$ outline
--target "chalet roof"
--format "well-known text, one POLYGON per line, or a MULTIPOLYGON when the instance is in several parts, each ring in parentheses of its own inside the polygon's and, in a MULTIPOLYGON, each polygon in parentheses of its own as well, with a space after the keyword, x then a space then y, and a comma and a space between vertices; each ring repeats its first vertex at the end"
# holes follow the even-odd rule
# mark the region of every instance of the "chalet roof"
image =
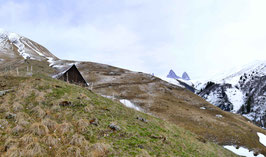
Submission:
POLYGON ((63 68, 60 70, 59 71, 57 74, 52 76, 53 78, 57 78, 58 79, 59 78, 65 73, 69 70, 74 66, 75 66, 77 65, 73 64, 67 67, 63 68))
POLYGON ((77 72, 83 80, 86 85, 87 85, 87 82, 86 81, 78 69, 75 64, 74 64, 70 66, 61 70, 62 71, 57 74, 53 76, 53 78, 60 79, 62 77, 63 77, 64 74, 70 70, 70 69, 75 68, 77 72))

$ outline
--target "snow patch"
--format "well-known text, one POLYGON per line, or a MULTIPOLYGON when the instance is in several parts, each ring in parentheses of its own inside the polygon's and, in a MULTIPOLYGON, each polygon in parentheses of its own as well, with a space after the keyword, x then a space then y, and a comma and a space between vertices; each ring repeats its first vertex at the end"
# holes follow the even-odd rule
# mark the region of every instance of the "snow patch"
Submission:
POLYGON ((30 41, 27 41, 31 43, 31 45, 28 44, 27 42, 22 42, 27 45, 28 47, 31 48, 31 50, 35 51, 39 55, 43 57, 45 57, 45 55, 38 51, 38 49, 30 41), (31 46, 32 45, 32 46, 31 46))
MULTIPOLYGON (((110 99, 114 99, 114 96, 102 95, 100 96, 110 99)), ((88 85, 90 85, 89 83, 88 85)))
POLYGON ((218 99, 218 92, 217 94, 215 90, 214 92, 212 92, 207 96, 206 100, 212 104, 216 104, 216 102, 218 99))
POLYGON ((206 107, 200 107, 201 110, 206 110, 206 107))
POLYGON ((120 102, 126 106, 126 107, 134 109, 138 111, 144 111, 142 109, 134 104, 128 100, 124 99, 121 99, 120 102))
POLYGON ((259 135, 259 140, 261 144, 263 144, 266 148, 266 135, 265 135, 262 133, 257 132, 258 137, 259 135))
POLYGON ((221 118, 223 118, 223 116, 219 114, 217 115, 216 116, 216 117, 221 118))
POLYGON ((55 62, 53 58, 51 57, 46 57, 48 62, 49 64, 50 62, 49 66, 53 66, 55 62))
POLYGON ((238 155, 239 155, 247 157, 264 157, 264 155, 260 154, 256 156, 255 156, 253 151, 249 151, 249 150, 243 147, 241 147, 238 149, 233 146, 225 145, 227 146, 222 146, 225 148, 229 150, 238 155))
POLYGON ((242 91, 236 88, 229 88, 224 92, 227 94, 229 101, 233 104, 233 108, 232 112, 235 113, 239 110, 244 103, 244 96, 242 92, 240 92, 242 91))

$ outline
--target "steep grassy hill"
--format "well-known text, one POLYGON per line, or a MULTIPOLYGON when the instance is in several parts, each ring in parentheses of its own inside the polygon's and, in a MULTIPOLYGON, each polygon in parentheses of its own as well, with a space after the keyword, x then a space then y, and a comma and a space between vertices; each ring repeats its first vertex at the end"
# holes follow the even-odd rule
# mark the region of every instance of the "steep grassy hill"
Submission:
POLYGON ((266 148, 259 142, 259 138, 257 135, 257 131, 266 134, 266 131, 261 128, 256 126, 246 118, 235 114, 223 111, 219 108, 213 105, 191 92, 187 90, 166 82, 158 78, 145 73, 135 72, 107 65, 90 62, 83 62, 65 61, 61 60, 57 65, 68 65, 72 63, 75 63, 90 84, 94 92, 104 95, 114 96, 118 99, 125 99, 129 100, 140 107, 147 112, 152 114, 167 121, 189 130, 194 133, 201 136, 210 141, 224 145, 234 145, 243 146, 252 150, 258 151, 266 155, 266 148), (204 107, 206 109, 200 109, 204 107))
POLYGON ((232 153, 213 143, 208 142, 192 133, 158 118, 127 108, 118 102, 102 97, 84 88, 49 78, 45 76, 22 77, 6 76, 0 76, 0 91, 13 89, 6 93, 2 93, 0 99, 0 152, 1 156, 227 156, 234 156, 232 153))

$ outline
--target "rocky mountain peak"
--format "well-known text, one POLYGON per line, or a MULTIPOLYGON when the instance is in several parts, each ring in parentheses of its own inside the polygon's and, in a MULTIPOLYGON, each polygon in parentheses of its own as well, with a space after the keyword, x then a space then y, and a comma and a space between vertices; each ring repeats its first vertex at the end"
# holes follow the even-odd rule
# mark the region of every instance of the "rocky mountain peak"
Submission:
POLYGON ((175 72, 172 70, 170 70, 167 76, 167 78, 178 79, 182 78, 178 76, 177 76, 175 72))
POLYGON ((186 80, 190 80, 190 78, 188 74, 186 73, 188 72, 184 72, 182 75, 182 79, 186 80))

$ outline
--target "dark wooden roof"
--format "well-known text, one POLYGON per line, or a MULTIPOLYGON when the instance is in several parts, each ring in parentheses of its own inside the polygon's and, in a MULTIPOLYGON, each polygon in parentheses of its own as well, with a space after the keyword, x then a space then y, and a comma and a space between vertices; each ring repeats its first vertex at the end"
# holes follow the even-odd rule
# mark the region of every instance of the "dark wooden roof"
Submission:
POLYGON ((61 72, 63 73, 59 75, 56 77, 60 80, 61 80, 71 83, 79 85, 86 87, 88 86, 88 85, 86 81, 81 74, 77 68, 75 64, 68 69, 63 72, 61 72))

